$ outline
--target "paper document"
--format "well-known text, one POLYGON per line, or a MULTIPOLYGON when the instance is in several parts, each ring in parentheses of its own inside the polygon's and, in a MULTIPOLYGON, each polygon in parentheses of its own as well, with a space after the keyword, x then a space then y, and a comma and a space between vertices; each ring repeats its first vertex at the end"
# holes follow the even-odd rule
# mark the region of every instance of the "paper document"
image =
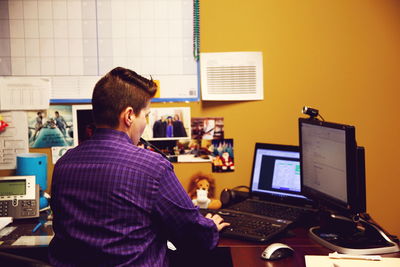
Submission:
POLYGON ((49 245, 50 242, 53 237, 54 236, 21 236, 11 245, 16 246, 45 246, 49 245))
POLYGON ((326 256, 306 255, 305 258, 306 266, 309 267, 380 267, 378 266, 385 267, 392 267, 396 266, 396 267, 400 266, 400 258, 382 257, 382 260, 378 261, 367 260, 353 259, 333 259, 326 256))
POLYGON ((28 125, 27 116, 26 112, 22 111, 13 111, 9 112, 0 112, 3 119, 9 126, 4 129, 0 134, 0 169, 16 169, 16 155, 22 153, 27 153, 29 148, 28 147, 28 125))
POLYGON ((13 232, 13 231, 18 228, 15 226, 7 226, 0 230, 0 238, 4 236, 6 236, 13 232))
POLYGON ((40 77, 0 77, 0 110, 30 110, 47 109, 49 106, 49 98, 51 86, 50 78, 40 77))
POLYGON ((9 224, 13 221, 13 218, 11 217, 0 217, 0 230, 7 226, 9 224))

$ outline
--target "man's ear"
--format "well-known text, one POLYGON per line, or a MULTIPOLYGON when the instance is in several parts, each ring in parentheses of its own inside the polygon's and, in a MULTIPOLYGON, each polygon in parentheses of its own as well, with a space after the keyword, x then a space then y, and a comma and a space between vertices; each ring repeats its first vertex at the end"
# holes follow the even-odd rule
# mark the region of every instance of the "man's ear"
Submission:
POLYGON ((128 107, 122 112, 121 116, 124 124, 128 127, 130 127, 133 122, 135 118, 135 113, 134 115, 133 109, 132 107, 128 107))

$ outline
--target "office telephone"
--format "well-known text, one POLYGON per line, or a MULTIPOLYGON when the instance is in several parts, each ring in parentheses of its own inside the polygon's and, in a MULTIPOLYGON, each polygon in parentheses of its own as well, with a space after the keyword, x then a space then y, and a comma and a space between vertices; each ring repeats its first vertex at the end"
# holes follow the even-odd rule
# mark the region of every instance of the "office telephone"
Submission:
POLYGON ((220 201, 222 202, 222 206, 225 207, 242 201, 249 197, 249 187, 247 186, 241 185, 243 186, 237 186, 231 189, 226 188, 222 190, 222 191, 220 195, 220 201), (240 189, 245 189, 245 191, 241 191, 240 189))
POLYGON ((9 176, 7 177, 0 177, 0 217, 12 217, 15 219, 30 218, 34 218, 39 216, 39 185, 36 185, 35 176, 9 176))

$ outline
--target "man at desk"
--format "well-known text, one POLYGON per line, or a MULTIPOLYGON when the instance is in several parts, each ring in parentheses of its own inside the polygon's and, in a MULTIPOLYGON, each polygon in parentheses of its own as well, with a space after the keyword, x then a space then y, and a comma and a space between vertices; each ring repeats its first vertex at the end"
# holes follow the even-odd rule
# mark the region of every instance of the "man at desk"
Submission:
POLYGON ((212 250, 218 242, 218 231, 227 225, 219 215, 203 217, 194 206, 175 175, 171 163, 159 154, 136 146, 145 128, 151 99, 156 93, 156 84, 130 70, 119 67, 112 70, 97 82, 93 92, 92 102, 94 119, 97 128, 93 136, 65 154, 55 165, 52 181, 52 194, 51 205, 54 215, 53 224, 55 235, 49 246, 49 261, 56 266, 168 266, 167 240, 171 241, 180 251, 189 248, 212 250))

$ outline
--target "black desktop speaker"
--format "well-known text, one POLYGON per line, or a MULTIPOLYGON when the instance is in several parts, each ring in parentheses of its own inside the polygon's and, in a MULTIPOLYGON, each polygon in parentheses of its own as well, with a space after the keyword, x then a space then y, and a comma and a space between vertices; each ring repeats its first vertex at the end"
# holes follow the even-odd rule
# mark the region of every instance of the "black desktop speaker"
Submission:
POLYGON ((220 201, 222 202, 222 206, 223 208, 228 206, 239 202, 244 200, 249 197, 249 187, 247 186, 238 186, 231 189, 226 189, 228 188, 223 189, 220 195, 220 201), (238 189, 244 189, 247 191, 242 191, 238 189))
POLYGON ((357 189, 360 191, 357 194, 358 204, 357 202, 358 207, 357 208, 359 212, 366 212, 367 208, 366 207, 366 181, 365 160, 365 148, 363 147, 358 146, 357 149, 357 182, 358 184, 357 189))

